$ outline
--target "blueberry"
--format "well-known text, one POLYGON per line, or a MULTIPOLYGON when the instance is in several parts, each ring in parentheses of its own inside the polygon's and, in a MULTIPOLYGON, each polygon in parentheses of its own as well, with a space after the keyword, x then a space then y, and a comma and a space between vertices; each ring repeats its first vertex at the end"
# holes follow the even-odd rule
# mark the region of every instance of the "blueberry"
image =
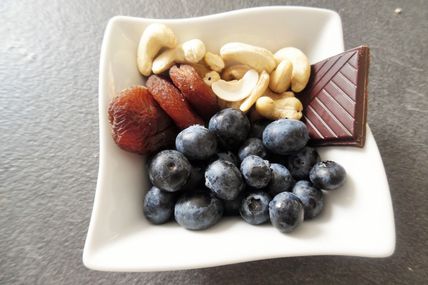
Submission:
POLYGON ((237 109, 227 108, 222 110, 216 114, 210 119, 209 124, 209 130, 215 133, 221 145, 226 149, 233 150, 238 148, 247 137, 249 132, 250 127, 250 123, 246 115, 241 111, 237 109))
POLYGON ((282 192, 275 196, 269 204, 269 213, 271 222, 279 231, 284 233, 288 233, 292 231, 302 223, 304 218, 304 208, 302 203, 299 198, 295 195, 289 192, 282 192))
POLYGON ((250 186, 259 189, 265 187, 269 184, 272 175, 269 163, 268 161, 254 155, 248 155, 241 163, 240 169, 246 183, 250 186))
POLYGON ((235 216, 239 215, 239 210, 241 206, 242 199, 243 199, 246 192, 247 191, 241 191, 237 197, 235 199, 231 200, 223 200, 224 211, 224 215, 227 216, 235 216))
POLYGON ((256 120, 251 126, 249 137, 250 135, 250 137, 262 139, 263 137, 263 132, 267 125, 271 123, 271 121, 269 120, 256 120))
POLYGON ((174 209, 175 199, 176 195, 173 193, 161 190, 154 186, 145 194, 143 205, 143 211, 144 215, 148 221, 154 224, 162 224, 168 221, 172 216, 174 209))
POLYGON ((265 147, 274 153, 284 155, 290 154, 301 149, 305 146, 309 139, 308 132, 306 126, 303 122, 295 120, 287 119, 280 119, 269 124, 265 129, 263 133, 263 143, 265 147))
POLYGON ((239 161, 238 157, 232 152, 230 151, 226 151, 224 152, 220 152, 215 154, 212 158, 212 162, 216 160, 221 159, 228 161, 232 163, 236 166, 238 167, 239 165, 239 161))
POLYGON ((223 214, 223 206, 221 201, 215 197, 208 191, 198 191, 192 192, 184 193, 178 200, 175 206, 174 213, 175 218, 178 224, 187 229, 192 230, 201 230, 209 228, 218 222, 221 218, 223 214))
POLYGON ((286 191, 290 191, 295 181, 294 180, 288 169, 284 166, 280 164, 272 163, 270 166, 272 173, 272 177, 270 182, 268 185, 268 191, 270 195, 274 196, 282 192, 286 191))
POLYGON ((320 159, 318 152, 314 148, 306 147, 296 153, 289 156, 287 160, 287 164, 286 165, 293 177, 297 180, 309 179, 309 173, 311 169, 320 159))
POLYGON ((192 164, 191 172, 187 182, 182 188, 182 189, 187 190, 194 190, 199 188, 204 185, 204 175, 206 167, 205 163, 193 161, 192 164))
POLYGON ((292 191, 301 201, 304 207, 304 219, 311 219, 315 217, 320 213, 323 208, 324 204, 323 195, 322 191, 319 189, 314 187, 311 182, 303 180, 299 180, 295 185, 292 191))
POLYGON ((152 184, 161 189, 166 191, 173 192, 180 190, 186 183, 190 175, 191 171, 191 164, 183 154, 177 151, 173 150, 165 150, 158 153, 152 160, 149 167, 149 177, 152 184))
POLYGON ((198 125, 193 125, 181 131, 177 136, 175 141, 176 149, 184 154, 188 159, 195 160, 203 160, 208 158, 216 152, 217 148, 217 140, 215 135, 206 128, 202 126, 198 125))
POLYGON ((239 149, 238 154, 239 157, 241 161, 246 157, 250 155, 256 155, 263 158, 266 158, 267 154, 265 147, 264 147, 261 139, 257 138, 249 138, 243 143, 239 149))
POLYGON ((238 195, 244 188, 244 184, 241 173, 240 173, 238 168, 232 163, 228 161, 220 159, 221 160, 217 160, 210 164, 205 172, 205 185, 214 192, 216 196, 222 199, 227 200, 231 200, 235 199, 238 195))
POLYGON ((337 163, 333 161, 321 161, 314 165, 310 172, 309 176, 311 181, 315 187, 326 190, 333 190, 338 188, 344 184, 346 173, 345 169, 337 163))
POLYGON ((266 193, 262 191, 257 191, 259 192, 254 192, 249 194, 244 198, 242 199, 241 206, 239 211, 241 216, 246 222, 250 224, 255 225, 261 224, 267 222, 269 219, 269 204, 271 197, 266 193))

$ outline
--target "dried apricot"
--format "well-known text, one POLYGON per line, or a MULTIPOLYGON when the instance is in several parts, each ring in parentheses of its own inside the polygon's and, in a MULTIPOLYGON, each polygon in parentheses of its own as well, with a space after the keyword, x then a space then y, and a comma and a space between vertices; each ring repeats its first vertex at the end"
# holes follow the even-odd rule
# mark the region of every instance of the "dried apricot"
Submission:
POLYGON ((151 75, 147 80, 146 84, 150 92, 163 110, 171 117, 177 126, 181 129, 187 128, 188 126, 196 124, 204 125, 204 121, 197 115, 193 112, 182 93, 170 82, 156 75, 151 75))
POLYGON ((153 98, 148 89, 143 86, 137 86, 121 91, 119 96, 113 99, 108 109, 109 121, 112 127, 112 131, 113 139, 119 147, 127 151, 143 154, 154 152, 174 144, 176 132, 176 129, 173 123, 166 113, 162 110, 153 98))
POLYGON ((192 66, 183 64, 180 67, 174 66, 170 69, 169 74, 171 79, 176 87, 182 92, 184 96, 199 115, 206 119, 208 119, 218 111, 219 107, 217 102, 217 98, 210 87, 205 83, 196 70, 192 66))

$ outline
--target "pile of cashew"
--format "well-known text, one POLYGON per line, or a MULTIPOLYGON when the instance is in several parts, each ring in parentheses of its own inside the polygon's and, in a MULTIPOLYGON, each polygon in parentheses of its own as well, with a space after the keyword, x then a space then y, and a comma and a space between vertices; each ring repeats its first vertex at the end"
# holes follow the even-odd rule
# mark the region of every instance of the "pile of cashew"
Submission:
POLYGON ((275 58, 279 64, 285 61, 291 62, 292 67, 291 84, 291 89, 295 92, 299 92, 303 90, 306 86, 308 82, 310 75, 310 69, 311 71, 310 65, 308 59, 304 53, 298 49, 293 47, 287 47, 277 51, 275 54, 275 58))
POLYGON ((171 29, 164 25, 155 23, 148 26, 144 31, 140 39, 138 47, 137 56, 137 65, 139 70, 144 76, 148 76, 151 74, 152 70, 153 59, 159 52, 162 48, 168 48, 172 49, 176 47, 178 43, 174 33, 171 29))
POLYGON ((222 105, 226 107, 236 107, 239 102, 239 107, 243 112, 247 112, 256 103, 256 111, 264 117, 271 119, 289 118, 300 119, 302 115, 302 103, 295 97, 293 92, 301 92, 307 85, 310 75, 310 66, 307 58, 302 51, 293 47, 282 48, 273 54, 268 50, 263 48, 242 43, 232 42, 222 46, 220 50, 220 54, 226 65, 221 75, 221 79, 210 83, 215 94, 222 99, 222 105), (250 94, 242 83, 244 77, 251 71, 260 73, 258 78, 253 77, 252 81, 247 80, 248 84, 255 87, 250 94))
POLYGON ((165 51, 158 55, 153 61, 152 70, 154 74, 159 74, 167 70, 176 63, 196 63, 200 61, 204 56, 206 51, 204 43, 198 39, 193 39, 183 43, 176 47, 165 51))
POLYGON ((167 70, 176 63, 180 63, 195 64, 201 61, 205 56, 207 62, 211 63, 215 66, 215 70, 221 71, 222 58, 215 58, 214 54, 207 55, 205 44, 200 39, 192 39, 179 44, 177 39, 173 31, 165 25, 157 23, 147 26, 140 39, 137 52, 137 65, 140 72, 143 76, 148 76, 152 73, 159 74, 167 70))
POLYGON ((193 39, 180 44, 173 31, 163 24, 151 24, 144 31, 139 41, 137 56, 137 65, 141 74, 148 76, 153 73, 158 74, 166 71, 176 63, 184 63, 192 65, 207 85, 209 85, 217 96, 219 100, 220 107, 234 107, 246 112, 254 105, 257 112, 265 118, 274 119, 287 118, 300 119, 302 115, 302 103, 295 97, 293 92, 301 92, 307 85, 310 75, 310 66, 306 55, 298 49, 293 47, 285 47, 274 53, 264 48, 238 42, 227 43, 222 46, 218 54, 207 51, 204 43, 198 39, 193 39))

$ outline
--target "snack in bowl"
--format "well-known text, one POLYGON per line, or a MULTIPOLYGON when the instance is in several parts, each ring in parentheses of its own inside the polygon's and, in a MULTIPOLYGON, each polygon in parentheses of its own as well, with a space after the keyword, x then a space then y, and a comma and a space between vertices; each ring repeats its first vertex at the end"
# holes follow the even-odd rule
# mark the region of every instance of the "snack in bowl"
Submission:
MULTIPOLYGON (((112 138, 107 112, 110 102, 122 89, 132 86, 146 85, 147 76, 141 76, 136 66, 137 56, 136 50, 142 33, 151 23, 161 23, 168 26, 176 35, 177 45, 193 38, 203 40, 207 51, 218 54, 221 47, 229 41, 241 42, 266 48, 274 53, 286 46, 295 46, 304 52, 312 65, 322 60, 343 52, 343 38, 340 16, 333 11, 312 8, 280 6, 241 10, 195 18, 160 20, 119 16, 111 19, 106 28, 100 55, 99 84, 99 124, 100 140, 99 169, 94 204, 83 255, 83 263, 90 269, 108 271, 141 271, 176 270, 216 266, 272 258, 313 255, 344 255, 374 257, 385 257, 392 254, 395 242, 394 220, 389 188, 382 161, 375 139, 368 125, 364 148, 335 146, 315 147, 321 159, 336 161, 346 169, 347 175, 345 184, 338 189, 328 193, 324 191, 325 205, 320 214, 312 220, 301 223, 293 233, 285 235, 269 224, 254 226, 245 222, 241 219, 237 205, 252 189, 244 189, 236 199, 223 201, 224 213, 220 222, 202 232, 188 231, 170 219, 164 226, 152 225, 143 215, 145 194, 150 188, 147 166, 154 154, 140 155, 124 151, 117 146, 112 138)), ((182 190, 174 192, 174 204, 181 191, 191 191, 204 184, 204 174, 206 165, 220 158, 227 159, 239 167, 241 163, 234 152, 221 149, 208 162, 191 160, 192 168, 190 178, 182 190)), ((273 119, 264 119, 253 106, 246 114, 250 121, 250 135, 261 139, 264 126, 273 119)), ((196 69, 201 78, 211 71, 204 59, 196 64, 188 64, 196 69)), ((286 165, 285 157, 267 153, 266 161, 286 165)), ((217 72, 223 80, 239 79, 239 72, 235 78, 226 79, 223 75, 227 69, 239 70, 228 62, 221 72, 217 72)), ((174 139, 171 146, 154 149, 151 153, 155 153, 163 149, 174 149, 174 139)), ((159 75, 168 80, 168 71, 159 75)), ((303 103, 301 94, 292 92, 303 103)), ((218 100, 218 104, 234 103, 218 100)))
POLYGON ((363 145, 364 133, 359 126, 365 122, 368 48, 364 47, 354 49, 311 66, 305 54, 295 47, 284 47, 273 53, 265 48, 238 42, 225 43, 217 53, 208 51, 201 40, 195 39, 180 44, 171 30, 166 25, 152 24, 143 32, 138 51, 138 65, 143 76, 148 76, 146 87, 136 87, 124 91, 112 101, 109 113, 115 140, 124 150, 135 151, 120 140, 118 124, 134 126, 125 130, 128 136, 138 136, 140 145, 147 142, 152 146, 136 152, 156 154, 149 165, 149 177, 153 187, 146 194, 144 202, 144 216, 154 224, 162 224, 174 218, 177 223, 189 230, 204 230, 218 223, 223 215, 240 215, 245 222, 255 225, 271 222, 280 232, 289 233, 298 227, 304 219, 312 219, 319 215, 324 207, 323 190, 339 189, 346 179, 346 170, 334 161, 321 161, 318 152, 306 144, 313 142, 326 145, 357 137, 355 145, 363 145), (138 133, 151 134, 157 127, 168 130, 164 140, 155 146, 150 141, 157 136, 142 136, 138 133), (122 113, 144 114, 154 112, 154 118, 146 125, 147 120, 135 121, 136 115, 123 116, 122 113), (136 94, 145 99, 137 106, 119 103, 136 94), (171 144, 172 121, 181 132, 175 137, 175 149, 167 149, 171 144), (352 99, 352 103, 344 103, 344 97, 352 99), (343 134, 337 132, 338 126, 347 132, 343 134), (324 134, 327 129, 336 139, 324 134), (155 75, 166 72, 170 77, 155 75), (265 118, 253 122, 252 118, 265 118), (353 112, 345 117, 344 112, 353 112))

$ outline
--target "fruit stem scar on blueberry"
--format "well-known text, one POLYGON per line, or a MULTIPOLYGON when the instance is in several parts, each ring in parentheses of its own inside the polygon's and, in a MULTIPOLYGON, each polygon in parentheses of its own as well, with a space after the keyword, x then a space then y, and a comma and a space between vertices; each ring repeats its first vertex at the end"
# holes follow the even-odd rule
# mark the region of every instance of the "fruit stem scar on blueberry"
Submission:
POLYGON ((249 204, 249 209, 252 211, 256 211, 260 209, 260 204, 261 200, 256 198, 251 198, 249 204))
POLYGON ((164 150, 155 155, 150 164, 149 169, 149 178, 152 184, 162 190, 173 192, 177 191, 183 188, 187 182, 191 173, 192 166, 185 156, 181 153, 177 151, 173 150, 164 150))
POLYGON ((269 219, 269 207, 270 197, 267 193, 262 191, 250 193, 242 199, 241 204, 239 211, 240 215, 247 223, 254 225, 258 225, 267 222, 269 219))
POLYGON ((172 162, 168 163, 168 168, 171 170, 173 170, 175 166, 176 165, 172 162))
POLYGON ((245 157, 241 164, 240 169, 245 181, 249 186, 260 189, 266 187, 270 181, 272 176, 272 172, 268 161, 263 159, 258 156, 254 155, 250 155, 245 157))

